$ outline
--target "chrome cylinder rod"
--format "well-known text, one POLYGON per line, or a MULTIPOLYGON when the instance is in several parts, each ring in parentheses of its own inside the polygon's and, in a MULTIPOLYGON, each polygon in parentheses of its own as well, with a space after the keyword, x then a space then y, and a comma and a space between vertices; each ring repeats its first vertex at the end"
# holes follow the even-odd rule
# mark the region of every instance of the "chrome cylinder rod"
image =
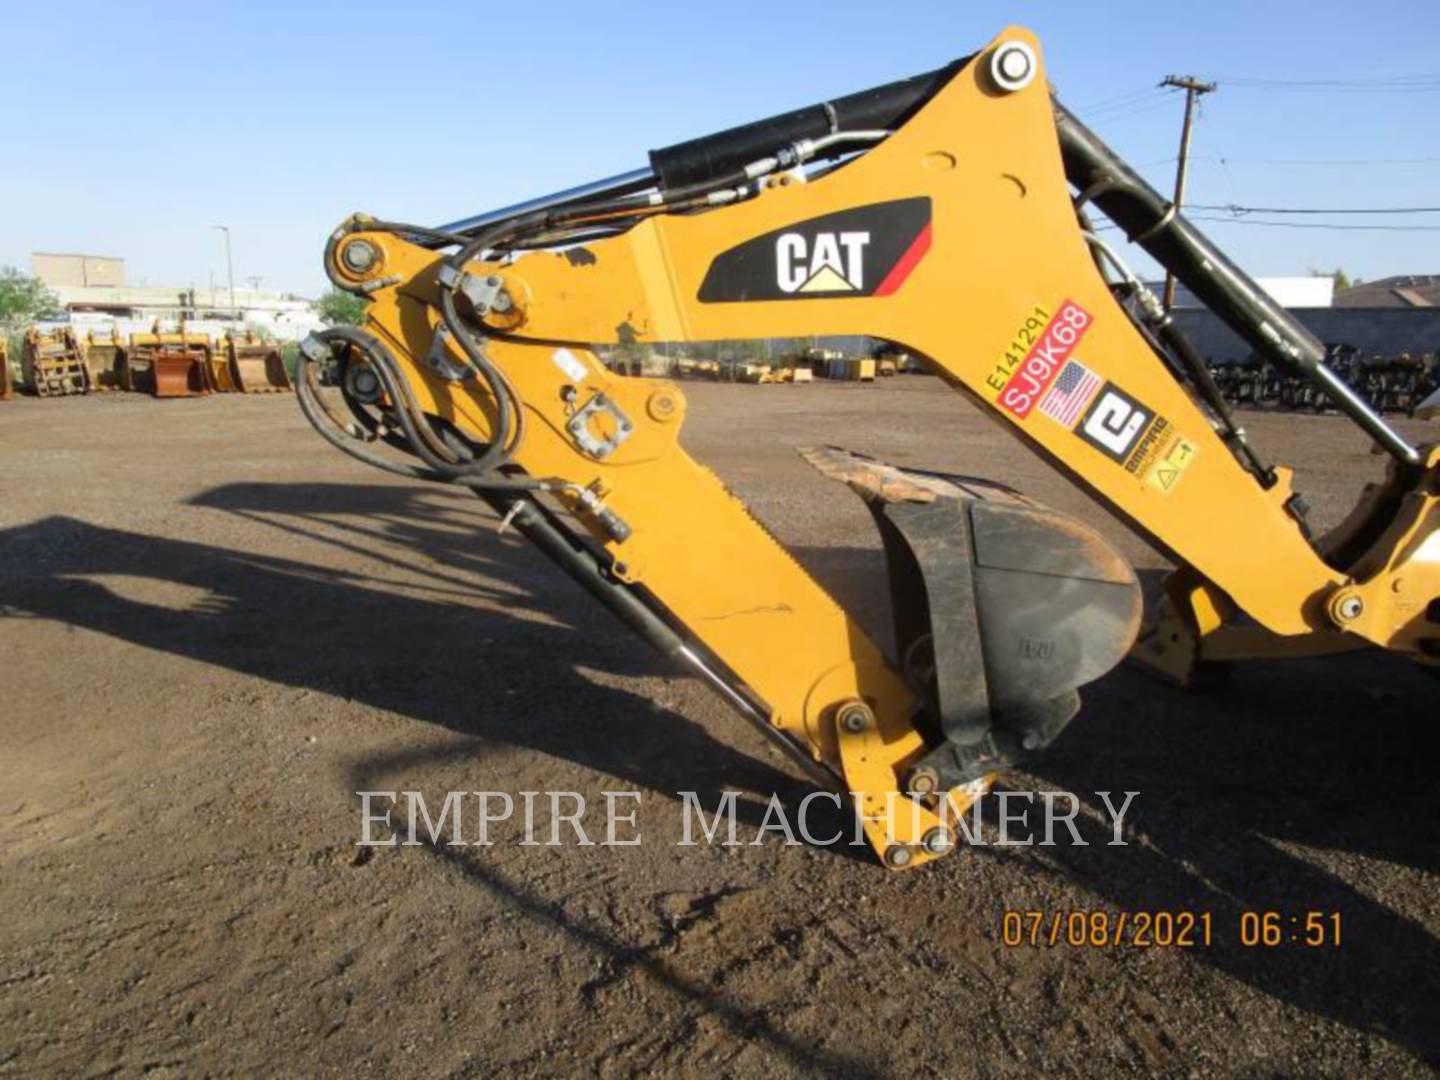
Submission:
POLYGON ((655 186, 656 179, 651 169, 643 168, 628 172, 462 219, 439 227, 440 232, 466 234, 493 223, 523 214, 581 201, 590 201, 629 194, 655 186))

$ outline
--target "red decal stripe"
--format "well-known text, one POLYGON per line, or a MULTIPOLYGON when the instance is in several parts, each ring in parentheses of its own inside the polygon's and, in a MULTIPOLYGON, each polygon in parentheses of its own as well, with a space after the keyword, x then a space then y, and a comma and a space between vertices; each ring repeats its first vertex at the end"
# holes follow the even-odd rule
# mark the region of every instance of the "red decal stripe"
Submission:
POLYGON ((930 248, 932 235, 932 223, 927 222, 923 229, 873 293, 874 296, 888 296, 897 291, 930 248))

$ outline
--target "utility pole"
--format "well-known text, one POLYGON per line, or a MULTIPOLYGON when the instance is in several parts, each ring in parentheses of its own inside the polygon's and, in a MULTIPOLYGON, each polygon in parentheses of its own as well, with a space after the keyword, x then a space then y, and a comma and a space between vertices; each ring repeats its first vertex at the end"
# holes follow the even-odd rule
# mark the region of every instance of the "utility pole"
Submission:
POLYGON ((224 225, 216 225, 211 227, 224 232, 227 261, 231 315, 233 321, 238 321, 238 309, 236 303, 234 282, 233 263, 231 248, 231 235, 229 227, 224 225))
MULTIPOLYGON (((1180 88, 1186 90, 1186 104, 1177 166, 1173 204, 1178 213, 1183 204, 1188 168, 1188 161, 1195 105, 1199 97, 1216 89, 1217 84, 1201 82, 1192 76, 1175 76, 1171 75, 1162 80, 1159 86, 1180 88)), ((1164 308, 1167 312, 1172 309, 1175 297, 1176 280, 1173 274, 1167 270, 1163 299, 1164 308)))

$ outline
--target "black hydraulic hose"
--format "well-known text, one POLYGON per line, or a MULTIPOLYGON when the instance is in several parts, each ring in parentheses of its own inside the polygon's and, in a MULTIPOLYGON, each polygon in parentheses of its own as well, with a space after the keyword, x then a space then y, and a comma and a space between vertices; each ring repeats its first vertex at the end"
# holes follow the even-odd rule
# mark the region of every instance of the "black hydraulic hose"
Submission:
POLYGON ((1187 335, 1167 316, 1158 327, 1159 336, 1164 345, 1180 358, 1201 395, 1215 412, 1222 425, 1222 438, 1242 460, 1266 488, 1273 487, 1278 478, 1273 468, 1264 460, 1247 439, 1219 388, 1209 367, 1195 349, 1187 335))
POLYGON ((409 478, 445 482, 450 482, 450 477, 403 462, 392 461, 354 445, 361 440, 349 435, 337 425, 329 410, 319 399, 313 383, 312 360, 302 351, 300 355, 295 384, 297 402, 305 418, 323 439, 342 452, 366 464, 393 474, 409 478))
POLYGON ((475 342, 469 331, 460 320, 451 289, 441 287, 440 292, 442 317, 451 333, 459 342, 471 365, 484 380, 496 406, 495 430, 489 446, 473 461, 463 466, 462 473, 477 474, 493 471, 508 459, 512 450, 511 439, 514 417, 521 407, 518 397, 512 401, 513 391, 475 342))
POLYGON ((421 431, 421 425, 428 427, 404 377, 394 359, 382 342, 367 333, 351 327, 333 327, 314 336, 322 342, 339 340, 355 347, 367 357, 395 406, 395 412, 413 452, 433 470, 443 475, 458 475, 456 461, 447 461, 442 455, 450 452, 432 431, 421 431))
POLYGON ((429 425, 420 413, 398 366, 381 341, 352 327, 333 327, 312 336, 321 343, 340 341, 358 348, 370 361, 392 401, 411 451, 424 462, 428 469, 391 461, 353 446, 342 433, 329 430, 320 419, 315 407, 328 412, 318 400, 310 380, 310 358, 302 352, 300 376, 297 380, 297 398, 307 419, 326 440, 352 457, 389 472, 408 477, 448 483, 458 483, 480 490, 548 490, 556 485, 547 482, 501 476, 473 471, 472 466, 479 458, 460 464, 444 460, 431 447, 443 447, 459 458, 458 445, 447 448, 432 432, 433 444, 425 438, 417 425, 429 425))

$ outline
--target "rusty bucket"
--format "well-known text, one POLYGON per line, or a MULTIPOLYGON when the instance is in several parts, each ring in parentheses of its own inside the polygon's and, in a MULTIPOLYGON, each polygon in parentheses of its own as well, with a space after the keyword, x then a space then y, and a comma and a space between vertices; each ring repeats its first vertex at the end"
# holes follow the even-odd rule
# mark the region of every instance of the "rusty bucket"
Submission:
POLYGON ((232 376, 237 388, 246 394, 289 391, 291 387, 278 343, 266 341, 250 332, 243 337, 227 335, 222 345, 228 357, 232 376))

